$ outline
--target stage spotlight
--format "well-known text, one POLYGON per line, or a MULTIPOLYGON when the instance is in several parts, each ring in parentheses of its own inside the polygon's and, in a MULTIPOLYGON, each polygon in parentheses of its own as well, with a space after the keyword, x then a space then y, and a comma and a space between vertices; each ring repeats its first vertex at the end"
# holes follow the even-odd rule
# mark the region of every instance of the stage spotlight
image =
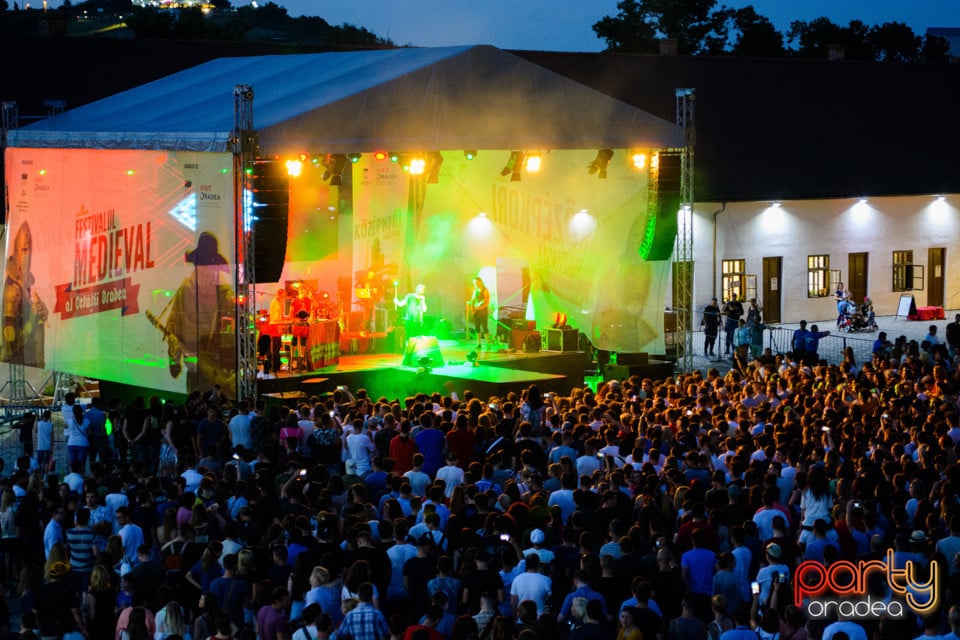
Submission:
POLYGON ((389 152, 389 157, 390 161, 395 163, 399 161, 400 153, 398 152, 389 152))
POLYGON ((636 170, 643 170, 646 166, 646 154, 641 152, 634 152, 631 156, 631 167, 636 170))
POLYGON ((607 168, 611 159, 613 156, 613 151, 609 149, 602 149, 597 152, 596 158, 588 164, 588 171, 590 175, 597 173, 599 179, 607 179, 607 168))
POLYGON ((475 351, 470 351, 466 356, 467 361, 474 367, 478 366, 478 353, 475 351))
POLYGON ((422 175, 425 171, 426 163, 425 158, 417 156, 410 159, 409 166, 409 173, 412 175, 422 175))
POLYGON ((361 155, 360 153, 352 153, 348 156, 349 158, 351 163, 355 164, 359 162, 361 155))
POLYGON ((286 167, 288 176, 293 177, 299 177, 302 172, 303 164, 301 160, 297 159, 291 159, 286 161, 286 167))
POLYGON ((427 182, 431 184, 437 184, 439 181, 439 172, 444 160, 440 152, 431 152, 427 154, 426 172, 427 174, 427 182))
POLYGON ((423 372, 430 372, 432 369, 432 359, 428 356, 421 356, 418 361, 419 366, 418 371, 423 372))
POLYGON ((534 173, 540 170, 542 162, 542 157, 540 152, 529 152, 526 157, 524 167, 526 171, 534 173))
POLYGON ((524 153, 521 151, 512 151, 507 163, 501 171, 499 175, 504 176, 511 175, 511 181, 517 182, 521 181, 521 173, 524 161, 524 153))
POLYGON ((467 160, 473 160, 476 156, 478 151, 474 150, 464 150, 464 155, 467 160))
POLYGON ((387 153, 383 151, 378 151, 374 152, 374 158, 378 161, 382 161, 387 158, 387 153))
POLYGON ((342 174, 346 164, 347 158, 345 154, 328 154, 324 163, 327 167, 321 177, 322 180, 329 180, 331 186, 342 186, 342 174))

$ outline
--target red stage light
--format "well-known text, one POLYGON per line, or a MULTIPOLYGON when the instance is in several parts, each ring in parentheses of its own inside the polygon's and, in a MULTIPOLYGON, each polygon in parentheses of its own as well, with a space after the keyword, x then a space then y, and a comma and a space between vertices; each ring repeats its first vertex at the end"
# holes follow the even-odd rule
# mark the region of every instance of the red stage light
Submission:
POLYGON ((374 154, 375 159, 379 161, 384 161, 387 157, 387 153, 383 151, 376 151, 374 154))

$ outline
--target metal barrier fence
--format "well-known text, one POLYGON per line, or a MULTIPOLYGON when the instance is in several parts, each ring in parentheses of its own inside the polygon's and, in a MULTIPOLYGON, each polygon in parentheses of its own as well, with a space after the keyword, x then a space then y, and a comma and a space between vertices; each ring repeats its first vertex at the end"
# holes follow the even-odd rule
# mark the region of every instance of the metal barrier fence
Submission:
MULTIPOLYGON (((830 364, 839 364, 843 359, 843 354, 848 347, 852 348, 855 360, 858 365, 870 361, 875 337, 861 337, 839 333, 833 333, 820 339, 818 349, 818 357, 830 364)), ((795 329, 770 326, 764 333, 764 348, 769 347, 775 355, 792 351, 792 339, 795 329)), ((702 330, 693 332, 693 342, 694 356, 705 356, 704 349, 704 334, 702 330)), ((718 354, 723 354, 725 349, 725 334, 721 329, 716 342, 714 351, 718 354)))

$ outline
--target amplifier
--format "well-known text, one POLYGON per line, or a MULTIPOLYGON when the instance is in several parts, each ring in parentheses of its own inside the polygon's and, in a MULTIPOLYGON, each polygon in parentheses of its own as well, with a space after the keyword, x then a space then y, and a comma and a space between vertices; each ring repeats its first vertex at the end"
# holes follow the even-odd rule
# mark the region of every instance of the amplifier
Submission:
POLYGON ((579 350, 579 331, 575 329, 547 329, 547 350, 551 351, 570 352, 579 350))

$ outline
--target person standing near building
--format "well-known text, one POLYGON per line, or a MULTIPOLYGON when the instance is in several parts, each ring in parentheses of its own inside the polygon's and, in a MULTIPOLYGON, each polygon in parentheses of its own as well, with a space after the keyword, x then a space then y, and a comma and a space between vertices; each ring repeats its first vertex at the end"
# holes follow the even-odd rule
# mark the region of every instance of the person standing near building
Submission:
POLYGON ((725 356, 731 356, 734 348, 734 335, 744 311, 742 303, 738 300, 735 294, 732 298, 726 301, 723 306, 721 312, 725 319, 724 329, 725 331, 725 356))
POLYGON ((811 330, 806 333, 806 343, 804 355, 806 360, 805 364, 812 366, 816 364, 818 360, 818 356, 817 352, 820 339, 831 334, 829 331, 820 332, 817 325, 812 325, 811 330))
POLYGON ((809 333, 806 320, 800 320, 798 329, 794 331, 791 343, 794 358, 800 365, 805 364, 805 354, 807 342, 807 337, 809 333))
POLYGON ((945 332, 945 340, 951 356, 956 356, 960 351, 960 314, 956 314, 954 321, 946 325, 945 332))
POLYGON ((715 357, 715 344, 719 331, 721 319, 721 311, 716 297, 712 297, 711 302, 704 307, 701 323, 701 327, 704 332, 704 354, 709 357, 715 357))

